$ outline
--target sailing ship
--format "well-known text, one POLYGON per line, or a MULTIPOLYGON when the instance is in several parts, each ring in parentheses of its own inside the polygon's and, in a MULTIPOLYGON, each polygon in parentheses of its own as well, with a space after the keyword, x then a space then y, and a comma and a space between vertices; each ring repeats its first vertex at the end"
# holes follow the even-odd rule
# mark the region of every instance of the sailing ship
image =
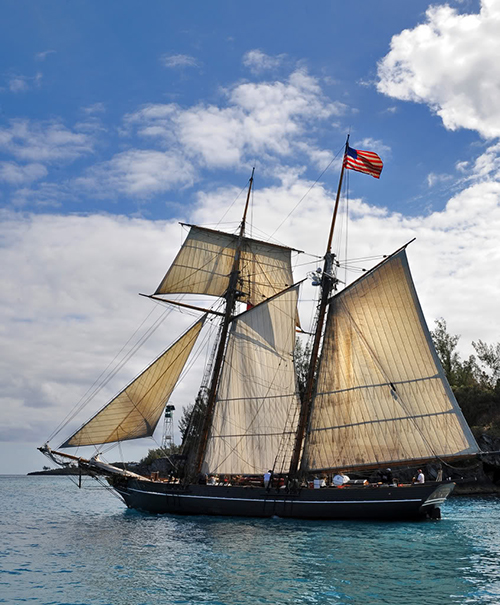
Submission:
POLYGON ((440 517, 440 507, 455 485, 450 481, 428 481, 422 484, 385 484, 353 481, 339 487, 331 485, 317 489, 323 476, 328 484, 334 473, 341 470, 351 474, 388 467, 414 466, 474 455, 479 449, 450 388, 434 348, 413 283, 404 246, 339 292, 332 242, 344 172, 348 168, 378 176, 382 167, 368 153, 351 149, 347 141, 323 266, 313 276, 319 291, 307 379, 300 397, 294 363, 300 283, 293 283, 291 254, 294 249, 246 236, 246 220, 253 180, 252 170, 241 224, 235 234, 193 225, 167 273, 151 298, 167 302, 170 295, 191 294, 218 297, 224 304, 222 310, 203 309, 170 299, 169 303, 200 310, 201 317, 131 383, 54 451, 47 443, 40 450, 59 464, 75 463, 85 472, 105 479, 129 507, 153 513, 197 514, 266 517, 273 516, 318 519, 388 519, 440 517), (91 445, 95 446, 151 436, 210 314, 220 317, 217 340, 184 443, 183 477, 144 476, 103 462, 98 455, 87 459, 60 450, 91 445), (271 469, 273 477, 264 487, 262 476, 271 469), (365 171, 352 164, 368 158, 365 171))

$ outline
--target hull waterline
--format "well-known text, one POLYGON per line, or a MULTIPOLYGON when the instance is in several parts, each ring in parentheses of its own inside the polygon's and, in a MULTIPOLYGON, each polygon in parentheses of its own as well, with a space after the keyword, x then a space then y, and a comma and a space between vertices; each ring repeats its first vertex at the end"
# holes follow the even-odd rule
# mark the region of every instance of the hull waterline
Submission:
POLYGON ((262 488, 229 487, 202 485, 179 486, 166 483, 129 479, 112 482, 113 488, 120 494, 128 507, 156 514, 205 515, 255 517, 274 517, 312 519, 383 519, 387 520, 429 518, 439 518, 441 505, 454 488, 454 483, 427 483, 423 485, 393 486, 351 486, 342 488, 302 489, 294 493, 287 493, 283 490, 266 490, 262 488))

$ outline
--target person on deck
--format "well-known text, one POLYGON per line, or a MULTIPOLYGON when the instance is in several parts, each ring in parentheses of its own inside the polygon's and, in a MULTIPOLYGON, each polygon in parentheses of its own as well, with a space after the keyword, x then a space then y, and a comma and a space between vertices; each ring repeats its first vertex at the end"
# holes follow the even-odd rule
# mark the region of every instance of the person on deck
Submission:
POLYGON ((422 469, 418 469, 418 474, 414 482, 417 483, 423 484, 425 481, 425 479, 422 469))
POLYGON ((350 478, 341 471, 340 470, 338 474, 334 476, 333 481, 333 485, 338 487, 343 485, 349 482, 350 478))
POLYGON ((272 470, 268 470, 264 475, 264 488, 266 488, 266 489, 270 486, 272 475, 272 470))

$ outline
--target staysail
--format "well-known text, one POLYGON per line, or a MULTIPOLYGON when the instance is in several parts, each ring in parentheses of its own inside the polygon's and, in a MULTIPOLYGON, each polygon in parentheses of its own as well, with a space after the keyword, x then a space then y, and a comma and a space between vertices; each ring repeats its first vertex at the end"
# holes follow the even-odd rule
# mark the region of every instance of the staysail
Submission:
POLYGON ((298 408, 298 400, 293 355, 295 340, 295 324, 298 286, 294 286, 239 316, 233 321, 226 351, 224 368, 219 386, 212 427, 205 456, 204 473, 249 474, 262 473, 274 467, 277 453, 281 451, 284 457, 291 454, 298 408))
POLYGON ((335 296, 330 303, 315 396, 305 443, 301 470, 311 472, 335 468, 349 468, 477 453, 479 449, 448 384, 436 354, 418 300, 409 269, 405 250, 402 250, 335 296))
POLYGON ((151 436, 162 414, 164 407, 174 388, 201 330, 206 316, 194 324, 194 325, 88 422, 69 438, 61 447, 72 447, 102 444, 151 436))
MULTIPOLYGON (((223 232, 191 225, 189 233, 173 263, 155 293, 156 295, 181 293, 222 296, 226 293, 238 243, 239 236, 223 232)), ((240 273, 239 288, 243 291, 239 300, 255 305, 260 303, 293 284, 290 248, 243 237, 241 241, 240 273)))

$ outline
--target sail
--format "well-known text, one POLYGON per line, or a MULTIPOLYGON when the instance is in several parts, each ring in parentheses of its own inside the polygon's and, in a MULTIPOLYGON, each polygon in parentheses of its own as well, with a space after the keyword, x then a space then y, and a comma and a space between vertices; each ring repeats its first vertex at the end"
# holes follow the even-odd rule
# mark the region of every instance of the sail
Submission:
POLYGON ((298 413, 298 401, 293 356, 295 341, 295 318, 298 293, 297 285, 237 317, 232 324, 225 356, 225 363, 218 391, 212 427, 205 456, 204 473, 249 474, 262 473, 274 468, 277 456, 288 463, 291 455, 298 413))
MULTIPOLYGON (((223 296, 228 288, 230 274, 232 270, 238 240, 238 236, 231 234, 195 226, 191 226, 189 233, 172 265, 154 294, 165 294, 184 293, 223 296)), ((238 287, 243 293, 239 300, 255 305, 285 289, 293 283, 291 263, 291 249, 243 237, 242 242, 240 262, 240 279, 238 287)))
POLYGON ((89 421, 68 439, 61 447, 72 447, 101 444, 146 437, 152 435, 181 373, 203 325, 205 315, 168 349, 89 421))
POLYGON ((334 297, 330 304, 317 383, 304 450, 301 469, 311 471, 324 469, 358 467, 434 458, 440 456, 469 455, 479 450, 449 386, 434 349, 417 297, 409 270, 406 254, 403 249, 334 297))

